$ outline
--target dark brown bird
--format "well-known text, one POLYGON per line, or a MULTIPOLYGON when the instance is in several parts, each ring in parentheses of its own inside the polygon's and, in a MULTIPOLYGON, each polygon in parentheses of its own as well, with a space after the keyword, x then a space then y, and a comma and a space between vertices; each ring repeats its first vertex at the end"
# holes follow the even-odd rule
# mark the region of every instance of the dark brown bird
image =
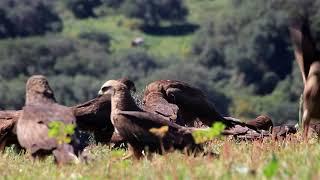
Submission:
POLYGON ((303 115, 302 119, 304 132, 304 137, 307 138, 308 136, 309 127, 311 120, 315 120, 319 121, 320 119, 320 62, 316 61, 311 64, 308 77, 306 81, 306 82, 303 93, 303 115))
POLYGON ((273 123, 270 117, 269 117, 265 115, 261 115, 259 116, 254 119, 247 121, 246 124, 253 126, 260 130, 264 130, 268 131, 273 127, 273 123))
POLYGON ((304 138, 307 139, 308 135, 310 121, 313 119, 315 120, 320 118, 320 60, 319 53, 316 49, 316 46, 311 35, 310 30, 310 26, 308 18, 301 18, 293 22, 289 28, 291 36, 293 43, 295 55, 297 61, 301 72, 304 84, 303 99, 303 112, 302 121, 304 132, 304 138))
POLYGON ((130 93, 130 91, 126 85, 116 80, 108 80, 99 91, 99 95, 106 94, 111 94, 111 120, 116 130, 131 146, 134 154, 136 158, 140 158, 142 155, 142 151, 146 149, 150 152, 155 152, 162 153, 171 149, 179 149, 181 150, 185 148, 192 150, 197 149, 198 146, 194 143, 190 128, 185 128, 169 121, 161 117, 161 116, 144 111, 137 106, 130 93), (160 137, 154 133, 149 131, 153 128, 160 128, 168 126, 168 131, 164 133, 164 137, 160 137))
POLYGON ((188 84, 184 82, 173 80, 159 80, 151 83, 147 86, 144 93, 143 102, 144 109, 146 110, 160 115, 175 122, 180 125, 185 126, 197 127, 198 121, 202 123, 207 126, 211 126, 215 122, 221 122, 225 124, 227 128, 231 128, 237 125, 244 127, 248 127, 256 130, 256 128, 250 125, 241 122, 235 121, 229 118, 225 118, 219 113, 218 113, 213 105, 204 94, 201 90, 188 84))
MULTIPOLYGON (((77 105, 72 107, 73 112, 76 115, 77 125, 81 131, 89 131, 93 133, 96 142, 99 143, 106 144, 110 143, 121 144, 123 141, 121 137, 117 134, 114 134, 114 128, 112 124, 110 119, 111 107, 111 95, 102 95, 104 96, 99 96, 91 100, 77 105)), ((122 78, 117 80, 127 85, 130 90, 135 91, 135 85, 130 81, 126 78, 122 78)))
POLYGON ((319 61, 319 54, 317 50, 316 49, 316 45, 313 39, 311 34, 310 29, 309 19, 306 17, 301 17, 299 18, 293 19, 289 28, 290 33, 293 44, 295 56, 297 62, 299 66, 304 84, 305 84, 308 76, 311 64, 315 61, 319 61))
POLYGON ((50 122, 57 121, 63 122, 65 124, 75 124, 76 122, 75 116, 70 108, 57 104, 53 92, 50 87, 46 78, 41 75, 34 75, 28 79, 26 86, 26 101, 17 124, 17 134, 19 143, 23 147, 34 157, 43 155, 53 153, 55 159, 58 164, 62 164, 73 161, 77 161, 78 141, 77 136, 78 132, 71 136, 72 140, 71 144, 63 143, 58 143, 57 139, 49 137, 48 134, 49 129, 48 126, 50 122))

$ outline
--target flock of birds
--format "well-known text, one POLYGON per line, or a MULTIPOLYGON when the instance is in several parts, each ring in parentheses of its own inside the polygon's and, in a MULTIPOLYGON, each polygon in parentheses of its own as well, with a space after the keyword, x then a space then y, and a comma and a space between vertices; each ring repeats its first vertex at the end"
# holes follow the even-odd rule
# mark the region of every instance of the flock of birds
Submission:
MULTIPOLYGON (((207 126, 218 121, 224 123, 227 128, 224 133, 229 134, 236 132, 244 135, 248 130, 259 131, 256 126, 227 118, 221 116, 200 90, 180 81, 166 80, 155 81, 147 86, 144 94, 143 103, 143 107, 138 107, 130 92, 135 90, 135 84, 128 79, 123 78, 118 80, 109 80, 103 84, 99 92, 99 98, 105 98, 110 99, 110 113, 106 113, 104 120, 110 120, 114 128, 112 132, 112 137, 122 137, 112 142, 124 142, 128 143, 128 148, 133 156, 138 159, 143 157, 143 152, 147 149, 149 153, 156 152, 162 154, 174 150, 180 150, 189 154, 203 153, 201 145, 195 143, 192 134, 193 130, 203 129, 207 126), (162 127, 168 127, 164 134, 155 133, 149 130, 162 128, 162 127), (236 131, 231 130, 236 127, 236 131)), ((77 156, 81 154, 84 146, 81 143, 79 128, 75 128, 75 132, 70 137, 72 142, 60 142, 55 138, 49 136, 49 130, 50 122, 59 121, 65 124, 72 124, 77 126, 77 118, 71 108, 58 104, 55 99, 54 94, 46 78, 41 75, 34 75, 29 78, 26 85, 26 98, 25 105, 20 113, 19 118, 16 124, 16 133, 19 144, 25 149, 27 153, 33 157, 48 155, 53 154, 57 163, 60 164, 77 161, 77 156)), ((259 118, 252 121, 253 122, 272 121, 266 116, 260 116, 259 118)))
MULTIPOLYGON (((85 146, 81 141, 80 130, 90 130, 94 132, 97 141, 108 143, 127 143, 130 154, 139 160, 145 152, 161 154, 175 150, 179 150, 186 153, 195 155, 203 152, 202 145, 196 143, 192 136, 192 132, 205 129, 216 122, 222 122, 226 127, 222 134, 244 139, 255 139, 270 136, 276 139, 289 133, 296 133, 295 126, 283 126, 273 127, 272 121, 268 116, 262 115, 245 123, 231 117, 223 117, 214 107, 201 90, 184 82, 172 80, 161 80, 155 81, 146 86, 143 97, 142 106, 138 106, 131 94, 135 89, 134 81, 124 78, 106 81, 101 87, 98 93, 98 97, 92 100, 73 107, 67 107, 57 103, 53 92, 46 78, 41 75, 34 75, 29 78, 26 84, 26 98, 25 105, 22 110, 18 112, 17 119, 12 130, 16 136, 19 144, 30 156, 35 157, 53 154, 56 162, 60 165, 78 160, 79 156, 84 156, 82 152, 85 146), (56 121, 76 126, 74 133, 69 136, 71 142, 59 142, 56 138, 48 136, 50 123, 56 121), (84 113, 83 108, 92 113, 84 113), (165 132, 161 131, 165 126, 165 132)), ((303 101, 303 119, 304 137, 308 136, 310 121, 320 117, 320 106, 318 106, 320 95, 320 64, 317 57, 316 49, 310 34, 308 20, 294 22, 289 29, 294 45, 295 54, 301 71, 304 83, 303 101)))

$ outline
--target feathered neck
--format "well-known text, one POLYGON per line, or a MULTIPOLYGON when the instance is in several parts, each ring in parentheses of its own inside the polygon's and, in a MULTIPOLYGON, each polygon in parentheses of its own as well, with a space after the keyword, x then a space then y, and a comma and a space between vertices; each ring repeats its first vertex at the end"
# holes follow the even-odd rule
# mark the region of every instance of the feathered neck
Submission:
POLYGON ((28 105, 43 104, 56 103, 56 102, 55 98, 53 94, 43 93, 41 93, 33 91, 29 91, 28 93, 27 91, 26 98, 26 103, 24 104, 28 105))
POLYGON ((129 90, 124 88, 120 88, 120 89, 115 90, 114 94, 111 97, 111 106, 112 110, 133 111, 137 111, 141 110, 136 104, 134 100, 131 95, 129 90))

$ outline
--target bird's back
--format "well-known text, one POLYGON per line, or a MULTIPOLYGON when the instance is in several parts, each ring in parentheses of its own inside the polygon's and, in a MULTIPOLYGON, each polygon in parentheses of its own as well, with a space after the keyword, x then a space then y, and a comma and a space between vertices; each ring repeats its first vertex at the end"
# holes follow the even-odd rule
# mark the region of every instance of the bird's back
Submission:
POLYGON ((24 106, 20 117, 17 124, 17 132, 19 143, 25 148, 33 154, 39 150, 52 150, 57 146, 57 142, 54 138, 50 138, 48 135, 49 128, 48 127, 49 123, 55 121, 60 121, 66 124, 75 124, 75 118, 73 114, 72 110, 67 107, 63 106, 54 103, 52 104, 30 105, 24 106))

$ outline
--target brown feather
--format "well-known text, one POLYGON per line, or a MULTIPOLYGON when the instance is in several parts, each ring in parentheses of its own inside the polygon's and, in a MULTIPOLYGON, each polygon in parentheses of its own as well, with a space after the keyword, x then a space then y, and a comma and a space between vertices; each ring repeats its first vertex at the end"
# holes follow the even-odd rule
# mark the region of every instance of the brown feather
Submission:
MULTIPOLYGON (((23 108, 17 123, 17 135, 20 145, 33 155, 37 155, 43 151, 52 151, 56 149, 60 146, 55 138, 48 137, 48 126, 51 122, 56 121, 60 121, 66 124, 75 124, 76 120, 72 110, 70 108, 57 104, 54 97, 53 92, 50 87, 45 77, 37 75, 29 78, 26 87, 26 103, 23 108)), ((77 141, 75 136, 77 133, 73 136, 73 142, 77 141)), ((55 157, 58 162, 63 161, 57 157, 55 157)))

